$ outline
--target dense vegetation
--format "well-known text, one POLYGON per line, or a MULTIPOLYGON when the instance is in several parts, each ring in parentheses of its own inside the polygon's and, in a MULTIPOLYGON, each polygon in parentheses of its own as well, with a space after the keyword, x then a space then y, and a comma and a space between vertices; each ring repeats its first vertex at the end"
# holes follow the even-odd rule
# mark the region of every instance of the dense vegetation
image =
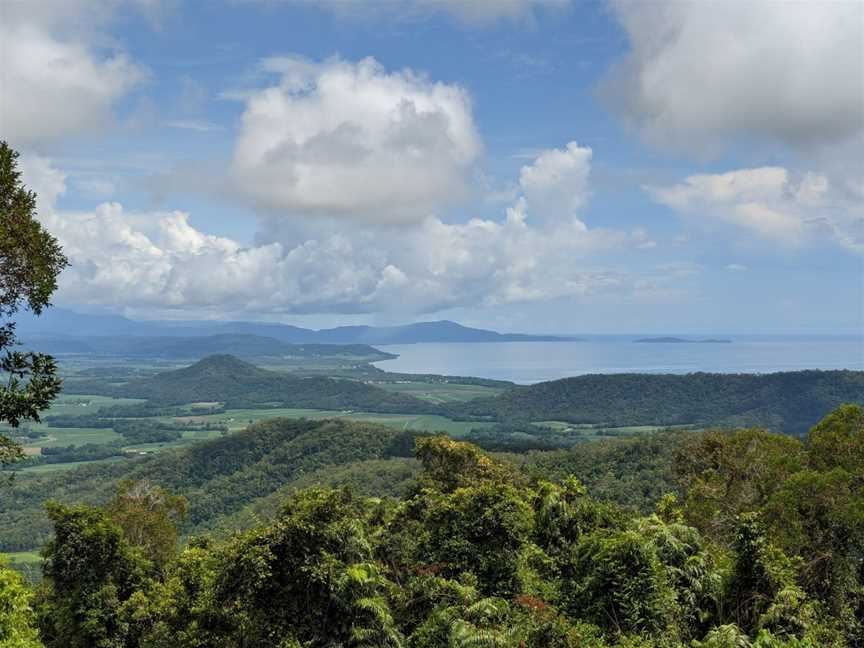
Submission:
MULTIPOLYGON (((53 358, 43 353, 21 350, 13 318, 23 309, 39 315, 49 303, 50 296, 57 287, 57 277, 68 263, 56 238, 43 228, 36 216, 36 194, 23 185, 17 163, 19 153, 0 140, 0 422, 16 427, 22 422, 39 419, 39 414, 59 392, 61 384, 53 358)), ((22 454, 20 447, 0 433, 0 468, 18 459, 22 454)))
MULTIPOLYGON (((323 421, 272 419, 250 426, 247 430, 182 448, 122 462, 84 466, 61 474, 19 475, 0 499, 0 551, 30 550, 46 540, 51 530, 42 505, 48 498, 66 502, 105 503, 121 479, 148 480, 189 498, 191 511, 181 530, 189 534, 205 529, 231 529, 247 524, 257 515, 271 515, 287 495, 299 487, 317 484, 348 486, 360 494, 403 496, 407 481, 413 477, 417 467, 410 458, 418 433, 343 420, 323 421)), ((515 464, 528 474, 548 475, 548 479, 562 479, 572 473, 588 486, 592 494, 644 512, 651 510, 657 498, 673 487, 671 472, 672 454, 678 434, 660 434, 638 438, 585 443, 568 450, 499 455, 502 461, 515 464)), ((105 457, 121 454, 121 443, 107 445, 105 457)))
MULTIPOLYGON (((402 499, 369 498, 344 489, 310 488, 288 496, 273 519, 221 541, 199 536, 176 551, 177 528, 185 515, 194 516, 195 497, 179 498, 151 480, 123 481, 115 498, 100 506, 48 504, 54 535, 44 549, 44 580, 32 596, 8 569, 1 568, 0 615, 22 646, 72 647, 304 647, 349 646, 425 648, 483 646, 555 648, 739 648, 861 647, 864 643, 864 409, 845 405, 810 430, 807 442, 757 429, 732 432, 683 433, 670 439, 670 492, 656 501, 653 513, 640 514, 594 498, 577 478, 540 476, 528 467, 499 461, 470 445, 437 436, 416 439, 416 456, 422 468, 402 499)), ((381 456, 406 442, 391 431, 387 443, 369 429, 366 444, 381 456)), ((327 423, 335 440, 328 453, 353 440, 356 425, 327 423)), ((302 439, 309 428, 286 429, 282 421, 262 436, 302 439)), ((241 445, 213 458, 213 467, 232 462, 241 445)), ((252 432, 243 438, 248 453, 258 453, 252 432)), ((229 478, 224 491, 242 486, 229 478)), ((184 470, 175 463, 165 476, 184 470)))
POLYGON ((620 426, 653 424, 658 425, 688 424, 731 427, 759 426, 790 433, 804 433, 830 411, 843 403, 864 403, 864 372, 848 371, 797 371, 768 374, 720 374, 698 373, 683 375, 618 374, 580 376, 515 388, 499 396, 448 406, 449 414, 455 416, 490 417, 505 422, 550 420, 620 426))
MULTIPOLYGON (((120 479, 151 481, 186 496, 190 503, 185 531, 218 526, 221 518, 232 514, 302 477, 330 468, 396 456, 409 457, 414 437, 380 425, 367 425, 338 420, 328 421, 309 421, 293 419, 273 419, 251 426, 247 430, 180 449, 124 462, 85 466, 70 472, 35 477, 19 476, 7 489, 0 500, 0 550, 14 551, 32 548, 49 537, 50 528, 43 509, 44 501, 52 498, 67 502, 105 503, 120 479)), ((354 483, 363 493, 374 494, 362 485, 366 479, 361 472, 354 483)), ((321 475, 321 483, 328 483, 327 475, 321 475)))
POLYGON ((188 367, 118 384, 99 380, 71 381, 65 387, 66 393, 91 394, 149 399, 151 405, 167 406, 198 402, 220 402, 230 408, 258 407, 265 405, 336 410, 355 409, 378 412, 427 412, 432 408, 428 403, 407 395, 388 392, 378 387, 360 382, 322 377, 301 377, 262 369, 229 355, 213 355, 188 367))
MULTIPOLYGON (((316 376, 306 377, 265 370, 231 356, 211 356, 182 369, 119 381, 92 378, 67 381, 66 392, 149 399, 145 408, 161 408, 197 402, 218 402, 228 408, 273 406, 335 410, 358 410, 387 413, 437 414, 460 420, 499 421, 497 440, 532 441, 536 448, 570 445, 550 430, 525 425, 531 422, 556 421, 614 427, 650 425, 663 426, 680 425, 732 427, 759 426, 788 433, 803 434, 822 417, 843 402, 864 404, 864 371, 803 371, 766 374, 713 374, 663 375, 637 374, 589 375, 511 388, 497 396, 471 399, 465 402, 435 403, 381 388, 368 382, 316 376)), ((493 444, 488 432, 483 446, 493 444)), ((523 443, 514 443, 514 447, 529 447, 523 443)))

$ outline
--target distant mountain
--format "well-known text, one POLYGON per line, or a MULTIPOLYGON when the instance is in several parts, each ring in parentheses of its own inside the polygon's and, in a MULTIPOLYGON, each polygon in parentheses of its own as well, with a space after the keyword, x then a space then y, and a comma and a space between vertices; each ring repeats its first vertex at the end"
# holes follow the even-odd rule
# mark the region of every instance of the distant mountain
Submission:
POLYGON ((375 361, 394 358, 394 354, 386 353, 364 344, 290 344, 272 337, 238 333, 226 333, 196 337, 172 337, 164 336, 148 337, 126 336, 58 337, 28 336, 26 342, 43 352, 58 355, 70 354, 96 356, 195 359, 214 354, 231 354, 246 358, 278 357, 283 358, 355 358, 367 361, 375 361))
POLYGON ((64 384, 64 394, 92 394, 146 399, 155 405, 166 406, 197 402, 220 402, 231 408, 264 407, 272 406, 332 410, 359 410, 388 413, 429 413, 434 409, 433 405, 409 395, 389 392, 376 386, 357 381, 322 377, 301 378, 290 374, 262 369, 231 355, 211 355, 187 367, 142 378, 136 378, 122 384, 115 384, 98 379, 66 380, 64 384))
POLYGON ((279 323, 232 321, 137 321, 114 315, 86 315, 59 308, 46 309, 41 317, 24 314, 18 319, 18 331, 22 338, 44 337, 85 338, 97 336, 168 337, 196 337, 233 334, 262 336, 293 344, 402 344, 432 342, 455 342, 564 341, 572 338, 544 335, 511 334, 467 327, 451 321, 424 322, 391 327, 346 326, 328 329, 314 330, 279 323))
POLYGON ((725 339, 700 339, 694 340, 675 337, 652 337, 650 338, 644 338, 635 340, 634 343, 710 343, 731 343, 731 340, 725 339))
POLYGON ((620 374, 579 376, 514 388, 498 396, 449 405, 449 415, 494 419, 502 422, 523 421, 559 421, 616 427, 623 426, 692 424, 699 426, 744 427, 757 426, 790 433, 803 433, 842 403, 864 404, 864 372, 843 370, 839 371, 801 371, 766 374, 724 374, 696 373, 684 375, 620 374))

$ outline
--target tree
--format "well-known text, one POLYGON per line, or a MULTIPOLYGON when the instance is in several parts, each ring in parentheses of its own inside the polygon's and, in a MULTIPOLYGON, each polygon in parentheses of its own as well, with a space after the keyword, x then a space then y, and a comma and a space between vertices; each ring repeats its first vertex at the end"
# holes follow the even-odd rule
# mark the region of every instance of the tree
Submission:
POLYGON ((42 644, 38 640, 35 625, 35 617, 30 602, 31 597, 19 575, 0 560, 0 648, 41 648, 42 644))
MULTIPOLYGON (((47 407, 59 391, 61 384, 53 358, 45 354, 13 350, 18 343, 12 318, 23 306, 38 315, 49 303, 50 296, 56 289, 58 275, 68 263, 57 240, 36 221, 36 194, 23 186, 17 166, 18 153, 0 140, 0 321, 0 372, 5 374, 6 384, 0 387, 0 422, 6 422, 15 427, 23 420, 39 421, 39 412, 47 407)), ((0 463, 8 463, 20 457, 20 450, 0 435, 0 463)))
POLYGON ((41 637, 48 648, 122 648, 130 629, 122 607, 145 582, 151 564, 125 540, 122 529, 103 510, 85 506, 71 507, 49 502, 46 506, 56 534, 43 551, 43 593, 37 608, 41 637))
POLYGON ((186 516, 187 502, 184 497, 170 494, 160 487, 145 481, 124 480, 119 486, 117 496, 108 508, 109 515, 121 528, 126 541, 132 545, 142 548, 145 556, 161 570, 175 554, 178 534, 178 526, 186 516))
POLYGON ((811 467, 821 471, 828 471, 834 468, 840 468, 855 476, 857 481, 864 487, 864 409, 860 405, 848 404, 837 408, 816 425, 809 433, 811 467))

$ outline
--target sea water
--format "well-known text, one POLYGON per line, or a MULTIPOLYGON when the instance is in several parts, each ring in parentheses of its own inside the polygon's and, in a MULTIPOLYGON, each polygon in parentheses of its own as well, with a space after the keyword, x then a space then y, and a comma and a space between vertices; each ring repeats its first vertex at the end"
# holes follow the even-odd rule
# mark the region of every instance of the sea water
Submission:
POLYGON ((377 366, 387 371, 411 373, 426 373, 493 378, 525 384, 577 375, 604 373, 689 373, 693 372, 762 373, 808 369, 841 369, 864 370, 864 336, 710 336, 731 340, 731 343, 636 343, 640 336, 591 336, 577 341, 553 342, 431 343, 381 346, 382 350, 400 354, 397 359, 378 362, 377 366))

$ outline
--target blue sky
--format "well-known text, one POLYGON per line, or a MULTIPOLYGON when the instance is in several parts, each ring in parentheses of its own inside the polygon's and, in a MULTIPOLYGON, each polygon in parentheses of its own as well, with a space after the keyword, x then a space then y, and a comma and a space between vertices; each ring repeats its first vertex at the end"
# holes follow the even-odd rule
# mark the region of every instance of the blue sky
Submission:
POLYGON ((40 219, 62 242, 71 260, 54 303, 82 311, 119 312, 133 317, 271 319, 311 326, 445 318, 506 330, 562 332, 859 333, 864 327, 864 134, 864 5, 857 3, 706 2, 692 3, 501 0, 214 1, 13 0, 0 5, 0 41, 6 68, 0 80, 0 135, 21 151, 26 182, 40 194, 40 219))

